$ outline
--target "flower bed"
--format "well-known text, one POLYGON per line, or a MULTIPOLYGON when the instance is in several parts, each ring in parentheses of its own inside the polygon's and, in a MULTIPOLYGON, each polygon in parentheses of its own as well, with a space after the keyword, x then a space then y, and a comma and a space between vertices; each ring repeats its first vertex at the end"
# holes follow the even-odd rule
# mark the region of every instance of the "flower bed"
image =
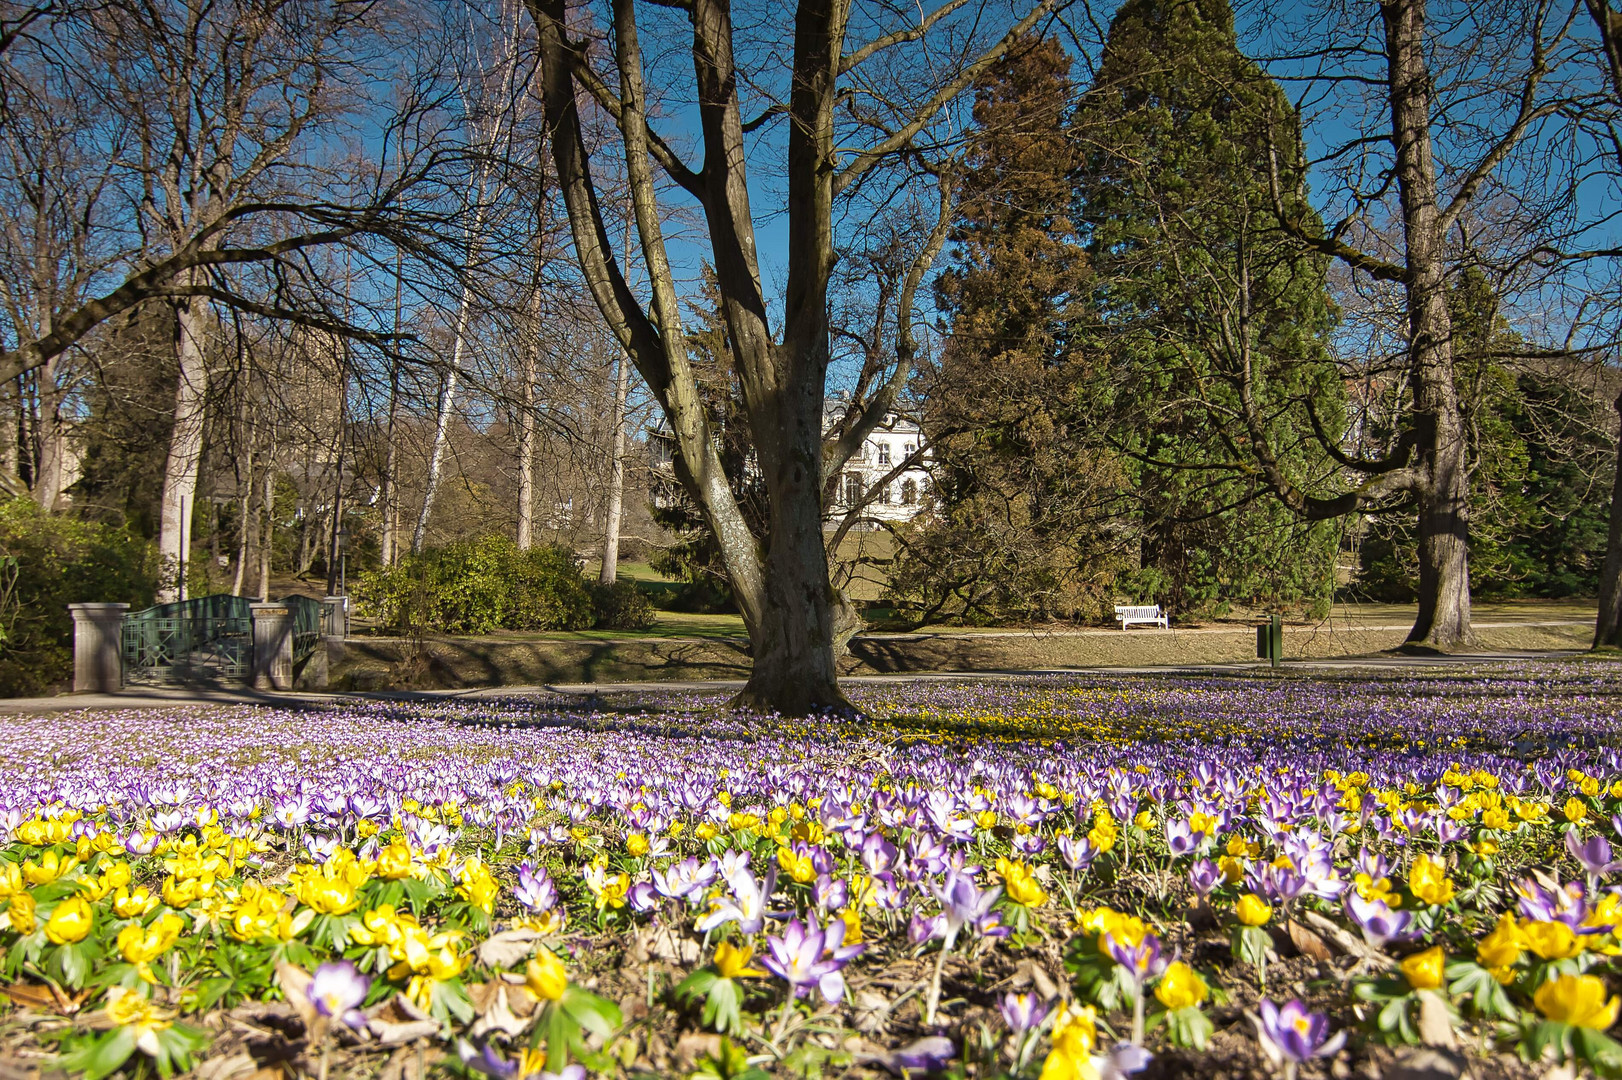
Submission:
POLYGON ((94 1076, 208 1064, 216 1080, 282 1064, 316 1074, 432 1069, 499 1076, 837 1074, 844 1070, 1038 1077, 1324 1072, 1422 1043, 1532 1077, 1557 1058, 1622 1073, 1622 1048, 1612 1041, 1622 917, 1610 840, 1622 826, 1621 671, 1590 665, 1428 679, 1057 679, 988 684, 901 684, 858 691, 871 720, 756 720, 697 697, 649 696, 612 710, 533 700, 364 705, 311 713, 258 708, 73 713, 7 721, 0 738, 0 969, 10 1001, 0 1053, 94 1076))

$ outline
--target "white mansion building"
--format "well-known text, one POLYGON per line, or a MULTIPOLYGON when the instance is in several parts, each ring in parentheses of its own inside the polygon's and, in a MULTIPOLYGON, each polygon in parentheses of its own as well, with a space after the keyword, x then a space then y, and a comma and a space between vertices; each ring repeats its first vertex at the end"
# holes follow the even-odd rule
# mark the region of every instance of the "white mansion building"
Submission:
MULTIPOLYGON (((899 468, 919 450, 922 430, 916 421, 899 413, 888 413, 846 464, 827 514, 830 525, 838 523, 851 508, 867 500, 862 513, 867 518, 892 522, 910 521, 926 507, 930 488, 929 451, 925 450, 912 464, 899 468)), ((675 444, 672 432, 662 417, 647 433, 655 505, 667 505, 681 495, 673 467, 675 444)), ((831 433, 850 407, 848 400, 830 399, 824 403, 824 433, 831 433)))

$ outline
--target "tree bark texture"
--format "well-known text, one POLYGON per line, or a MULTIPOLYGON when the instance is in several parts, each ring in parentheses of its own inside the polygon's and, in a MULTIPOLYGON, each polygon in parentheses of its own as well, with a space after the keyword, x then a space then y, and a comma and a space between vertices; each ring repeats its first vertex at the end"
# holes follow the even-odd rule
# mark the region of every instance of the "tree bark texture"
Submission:
POLYGON ((162 585, 158 594, 160 602, 185 599, 185 586, 181 576, 189 559, 190 528, 187 518, 194 507, 202 452, 208 393, 207 349, 208 301, 193 297, 179 306, 177 347, 178 373, 173 426, 165 466, 161 498, 159 549, 162 585))
POLYGON ((624 482, 624 462, 629 366, 628 359, 622 353, 616 361, 612 420, 613 424, 609 481, 605 513, 605 538, 598 582, 605 585, 613 585, 617 579, 617 566, 623 506, 624 482))
POLYGON ((1444 237, 1431 144, 1432 84, 1424 53, 1426 18, 1425 0, 1383 0, 1382 11, 1387 47, 1391 117, 1404 233, 1411 384, 1418 478, 1413 491, 1418 505, 1419 604, 1417 618, 1407 640, 1410 645, 1446 650, 1472 643, 1468 553, 1469 531, 1469 479, 1466 430, 1455 387, 1452 327, 1445 273, 1444 237))

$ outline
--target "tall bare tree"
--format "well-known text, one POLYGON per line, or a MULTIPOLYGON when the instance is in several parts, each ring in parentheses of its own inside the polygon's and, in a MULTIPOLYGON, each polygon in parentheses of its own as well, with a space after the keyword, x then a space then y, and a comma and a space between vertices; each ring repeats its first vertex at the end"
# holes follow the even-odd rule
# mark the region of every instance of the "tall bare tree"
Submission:
MULTIPOLYGON (((831 586, 823 530, 825 481, 883 417, 906 374, 884 382, 831 447, 824 445, 823 418, 829 357, 829 284, 837 259, 834 228, 853 197, 881 185, 887 172, 914 168, 942 134, 936 123, 963 90, 1018 37, 1051 13, 1058 0, 1042 0, 1002 21, 1008 31, 989 40, 979 28, 998 19, 991 5, 948 0, 926 11, 879 5, 859 11, 837 0, 802 0, 794 7, 791 41, 752 41, 737 29, 727 0, 684 0, 673 5, 689 22, 691 97, 702 142, 702 161, 695 170, 650 123, 656 101, 679 82, 673 67, 645 61, 635 0, 615 0, 590 13, 607 19, 607 49, 590 48, 563 0, 526 0, 540 34, 545 108, 559 184, 569 213, 577 258, 595 301, 671 424, 678 450, 678 474, 718 541, 753 647, 753 667, 740 704, 794 714, 848 706, 834 668, 837 622, 851 618, 848 602, 831 586), (770 501, 763 535, 749 529, 723 468, 688 357, 677 279, 661 222, 659 169, 674 188, 701 209, 758 468, 770 501), (580 97, 593 101, 617 126, 651 304, 644 307, 612 252, 581 119, 580 97), (750 184, 751 165, 765 158, 748 150, 747 136, 772 124, 777 140, 769 145, 785 191, 787 261, 780 320, 775 324, 762 272, 750 184), (745 90, 761 94, 759 117, 744 117, 745 90), (787 54, 787 85, 764 93, 782 71, 787 54), (852 41, 853 26, 869 32, 864 41, 852 41)), ((776 19, 758 21, 768 36, 776 19)))
MULTIPOLYGON (((1447 650, 1472 642, 1469 559, 1469 433, 1457 392, 1450 281, 1480 251, 1483 231, 1506 262, 1528 259, 1547 239, 1543 228, 1566 204, 1559 158, 1549 153, 1549 129, 1578 96, 1571 77, 1573 11, 1547 0, 1503 0, 1488 4, 1438 4, 1436 13, 1425 0, 1379 0, 1367 4, 1334 1, 1308 13, 1269 8, 1284 27, 1292 17, 1311 21, 1320 39, 1309 48, 1293 48, 1274 67, 1328 97, 1344 88, 1354 110, 1328 121, 1353 127, 1320 164, 1336 179, 1344 216, 1322 231, 1286 209, 1283 186, 1275 183, 1274 211, 1297 240, 1339 261, 1353 274, 1399 290, 1406 320, 1402 367, 1407 383, 1398 436, 1388 452, 1371 459, 1339 454, 1340 463, 1360 480, 1345 494, 1325 499, 1310 498, 1276 474, 1269 478, 1287 500, 1315 518, 1375 510, 1406 502, 1417 515, 1419 605, 1409 644, 1447 650)), ((1280 159, 1293 148, 1277 146, 1280 159)))

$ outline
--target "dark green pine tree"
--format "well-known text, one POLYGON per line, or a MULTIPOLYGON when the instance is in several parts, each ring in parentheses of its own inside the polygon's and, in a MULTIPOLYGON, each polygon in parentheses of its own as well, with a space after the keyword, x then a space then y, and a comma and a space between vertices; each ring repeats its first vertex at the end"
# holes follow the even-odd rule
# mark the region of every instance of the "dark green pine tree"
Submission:
POLYGON ((1088 291, 1088 263, 1071 217, 1075 146, 1065 134, 1075 99, 1070 57, 1056 40, 1032 38, 1017 43, 979 82, 945 270, 936 281, 936 299, 950 335, 938 363, 920 375, 927 403, 925 423, 935 452, 936 515, 898 534, 904 549, 891 577, 893 599, 921 619, 953 617, 974 621, 1022 620, 1098 613, 1102 530, 1096 521, 1118 495, 1118 472, 1099 450, 1092 421, 1078 406, 1075 386, 1095 382, 1085 373, 1092 356, 1076 349, 1070 320, 1088 291))
POLYGON ((1112 388, 1111 431, 1138 491, 1139 594, 1181 611, 1222 611, 1229 605, 1324 605, 1332 593, 1340 527, 1334 522, 1309 523, 1277 497, 1288 489, 1319 496, 1336 494, 1341 475, 1314 430, 1313 410, 1324 438, 1333 444, 1345 427, 1345 389, 1327 351, 1336 313, 1326 291, 1326 264, 1278 230, 1275 197, 1294 218, 1309 220, 1297 117, 1280 88, 1240 51, 1226 0, 1129 0, 1114 18, 1096 78, 1075 113, 1070 133, 1081 151, 1074 212, 1093 262, 1094 347, 1107 357, 1112 388))

